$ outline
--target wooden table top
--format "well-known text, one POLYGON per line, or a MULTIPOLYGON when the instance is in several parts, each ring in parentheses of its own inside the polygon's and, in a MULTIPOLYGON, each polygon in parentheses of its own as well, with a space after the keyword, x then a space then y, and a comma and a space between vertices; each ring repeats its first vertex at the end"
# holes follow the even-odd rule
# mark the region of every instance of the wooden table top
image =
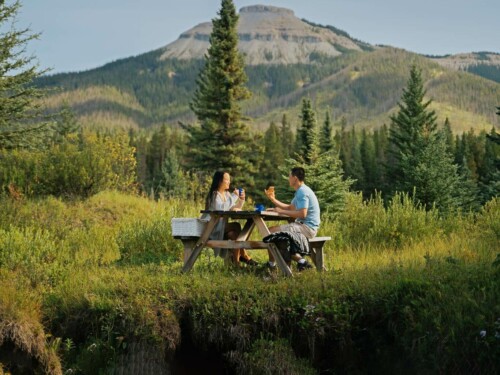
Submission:
POLYGON ((278 213, 274 211, 244 211, 246 210, 238 211, 222 211, 202 210, 201 213, 208 214, 214 214, 222 216, 226 216, 235 219, 248 219, 254 217, 261 217, 267 220, 288 220, 292 219, 290 216, 278 213))

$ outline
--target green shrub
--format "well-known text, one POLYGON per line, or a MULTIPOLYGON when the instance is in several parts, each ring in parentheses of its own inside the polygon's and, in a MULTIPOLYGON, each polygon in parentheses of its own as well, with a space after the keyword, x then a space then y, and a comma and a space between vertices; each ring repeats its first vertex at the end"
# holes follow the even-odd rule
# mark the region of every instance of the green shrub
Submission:
POLYGON ((117 236, 117 241, 123 261, 135 263, 154 261, 161 260, 169 263, 181 260, 182 248, 180 241, 173 239, 171 232, 171 226, 169 218, 163 214, 146 221, 137 221, 127 225, 121 229, 117 236))
POLYGON ((343 243, 355 247, 364 247, 368 245, 375 247, 387 247, 400 248, 404 245, 428 237, 439 237, 443 234, 437 210, 431 210, 427 211, 422 207, 418 205, 406 194, 396 194, 385 209, 380 193, 368 201, 364 201, 361 193, 356 195, 350 194, 344 211, 339 214, 337 227, 343 243))
POLYGON ((79 136, 71 135, 61 143, 49 146, 46 150, 35 152, 24 150, 0 150, 0 187, 3 192, 15 190, 29 197, 45 195, 87 197, 106 189, 116 189, 121 191, 134 192, 136 187, 134 150, 128 143, 128 138, 126 134, 117 132, 113 135, 101 135, 88 131, 83 131, 79 136))
POLYGON ((55 278, 59 277, 63 271, 64 260, 65 256, 51 234, 46 231, 30 227, 20 229, 12 227, 7 230, 0 229, 0 267, 14 271, 18 271, 25 275, 35 284, 42 282, 49 282, 55 278))

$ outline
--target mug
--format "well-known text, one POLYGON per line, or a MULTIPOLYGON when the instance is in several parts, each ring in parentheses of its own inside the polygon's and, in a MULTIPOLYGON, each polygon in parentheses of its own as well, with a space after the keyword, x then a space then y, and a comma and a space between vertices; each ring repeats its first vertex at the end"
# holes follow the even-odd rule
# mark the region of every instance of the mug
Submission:
POLYGON ((265 211, 265 206, 262 204, 256 204, 255 207, 255 211, 262 212, 260 211, 265 211))

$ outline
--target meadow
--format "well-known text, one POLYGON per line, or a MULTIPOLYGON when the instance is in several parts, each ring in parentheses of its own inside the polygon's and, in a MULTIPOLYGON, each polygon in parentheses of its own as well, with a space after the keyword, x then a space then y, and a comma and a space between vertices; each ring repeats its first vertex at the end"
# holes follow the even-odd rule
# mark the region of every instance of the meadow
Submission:
MULTIPOLYGON (((415 373, 494 374, 499 369, 500 347, 500 201, 494 198, 477 213, 455 213, 445 216, 420 208, 407 196, 398 196, 385 207, 380 196, 365 203, 360 195, 349 193, 345 210, 322 224, 319 235, 333 236, 325 247, 327 272, 305 271, 286 278, 261 266, 255 269, 227 267, 206 248, 190 274, 181 274, 182 245, 171 236, 170 222, 173 217, 197 217, 202 203, 177 199, 153 200, 144 197, 105 190, 85 200, 64 200, 52 197, 32 199, 3 197, 0 204, 0 327, 0 373, 102 374, 113 373, 167 373, 197 358, 232 373, 250 374, 379 373, 415 373), (180 354, 190 353, 186 361, 180 354)), ((267 254, 256 249, 251 255, 263 264, 267 254)))

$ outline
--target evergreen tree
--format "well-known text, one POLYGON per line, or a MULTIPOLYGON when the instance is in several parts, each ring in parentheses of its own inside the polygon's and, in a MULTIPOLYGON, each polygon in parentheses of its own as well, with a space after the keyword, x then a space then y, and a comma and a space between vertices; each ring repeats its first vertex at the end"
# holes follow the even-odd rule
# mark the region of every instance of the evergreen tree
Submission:
POLYGON ((261 174, 265 177, 265 181, 276 181, 280 176, 279 167, 284 163, 284 154, 280 140, 280 131, 273 121, 264 135, 264 156, 261 170, 261 174))
POLYGON ((363 181, 363 185, 362 190, 365 198, 369 198, 374 192, 377 187, 377 162, 375 150, 374 140, 374 136, 367 133, 365 129, 362 129, 360 150, 362 167, 364 172, 363 181))
MULTIPOLYGON (((344 177, 344 173, 342 169, 342 163, 334 149, 322 154, 311 163, 304 163, 303 159, 296 160, 292 159, 287 159, 281 170, 283 177, 287 176, 292 167, 301 166, 305 169, 306 175, 305 183, 314 191, 318 199, 320 205, 322 216, 332 219, 344 208, 346 196, 353 181, 349 178, 344 177)), ((289 192, 289 196, 281 192, 279 196, 284 196, 289 200, 294 195, 289 192)))
POLYGON ((402 168, 405 173, 405 180, 400 183, 405 192, 415 192, 415 197, 425 208, 430 209, 434 205, 441 211, 448 211, 462 206, 466 206, 464 199, 465 194, 458 172, 458 167, 453 163, 452 156, 447 151, 447 146, 444 134, 440 132, 427 143, 416 149, 416 152, 412 154, 404 154, 401 160, 402 168))
POLYGON ((161 169, 162 177, 159 183, 159 190, 162 195, 166 197, 185 198, 188 193, 189 189, 188 177, 180 165, 175 149, 169 149, 166 153, 161 169))
POLYGON ((387 177, 387 173, 386 168, 388 159, 387 158, 388 149, 389 141, 389 129, 385 123, 380 129, 374 131, 374 143, 376 159, 376 163, 375 188, 379 191, 383 192, 384 197, 389 191, 387 177))
POLYGON ((291 129, 291 125, 289 124, 288 119, 286 113, 282 115, 281 128, 281 132, 280 137, 282 148, 283 154, 285 159, 291 156, 292 152, 292 146, 295 142, 293 133, 291 129))
POLYGON ((484 204, 492 198, 500 195, 500 138, 494 127, 488 135, 487 133, 485 148, 485 164, 479 182, 481 201, 484 204))
POLYGON ((298 156, 307 164, 312 164, 318 155, 317 132, 315 114, 312 109, 311 100, 305 97, 302 102, 301 121, 301 126, 298 130, 297 135, 297 144, 296 148, 298 156))
POLYGON ((320 152, 323 153, 329 151, 333 149, 332 126, 329 111, 326 111, 325 120, 321 129, 320 138, 320 152))
POLYGON ((443 129, 445 136, 446 142, 448 147, 448 151, 452 154, 456 153, 455 152, 455 143, 454 138, 449 119, 446 117, 443 129))
POLYGON ((61 143, 65 139, 71 134, 76 133, 80 129, 80 125, 77 121, 77 119, 75 115, 66 103, 56 117, 55 127, 52 139, 54 143, 61 143))
MULTIPOLYGON (((237 30, 238 17, 232 0, 222 0, 218 16, 212 22, 213 27, 210 37, 210 44, 205 61, 205 65, 197 80, 197 88, 190 106, 196 115, 200 123, 200 127, 190 126, 185 126, 189 133, 189 142, 191 158, 190 164, 193 168, 203 170, 209 173, 217 169, 225 169, 239 179, 242 172, 253 171, 253 167, 248 160, 249 145, 252 139, 249 134, 248 128, 242 121, 240 102, 250 97, 250 92, 245 86, 247 79, 244 69, 243 58, 237 48, 238 39, 237 30)), ((247 174, 245 179, 249 184, 251 180, 247 174)))
POLYGON ((348 139, 349 149, 350 156, 348 160, 348 163, 345 168, 351 172, 346 175, 354 180, 353 186, 355 190, 359 191, 363 191, 365 181, 364 180, 364 173, 361 155, 360 144, 357 133, 355 128, 353 127, 349 133, 348 139))
POLYGON ((391 116, 390 139, 390 150, 391 155, 389 171, 396 190, 401 188, 405 183, 405 173, 401 166, 402 158, 413 159, 425 142, 435 135, 436 127, 436 115, 434 111, 428 110, 431 100, 425 102, 424 99, 426 92, 423 87, 423 83, 420 70, 413 64, 410 71, 410 77, 404 90, 401 100, 398 104, 399 110, 396 115, 391 116))
POLYGON ((434 112, 427 109, 431 101, 424 102, 425 93, 420 70, 412 66, 408 83, 403 93, 402 100, 399 104, 399 112, 391 118, 390 140, 392 149, 393 160, 396 164, 392 166, 392 178, 397 189, 409 193, 415 192, 415 196, 428 210, 434 205, 443 212, 465 204, 464 191, 460 183, 460 178, 457 165, 453 163, 453 159, 448 150, 445 133, 436 131, 436 116, 434 112))
POLYGON ((169 145, 169 134, 166 125, 162 125, 158 130, 154 132, 150 140, 146 160, 148 171, 148 187, 152 187, 155 191, 163 178, 163 167, 167 151, 171 148, 169 145))
POLYGON ((5 0, 1 0, 0 5, 0 148, 37 147, 45 143, 49 123, 41 120, 41 108, 36 99, 43 97, 44 91, 33 86, 32 83, 34 79, 44 74, 46 70, 40 71, 33 57, 24 57, 25 48, 28 42, 38 38, 40 34, 31 34, 29 29, 15 30, 15 18, 21 6, 20 2, 16 1, 11 5, 6 4, 5 0))

